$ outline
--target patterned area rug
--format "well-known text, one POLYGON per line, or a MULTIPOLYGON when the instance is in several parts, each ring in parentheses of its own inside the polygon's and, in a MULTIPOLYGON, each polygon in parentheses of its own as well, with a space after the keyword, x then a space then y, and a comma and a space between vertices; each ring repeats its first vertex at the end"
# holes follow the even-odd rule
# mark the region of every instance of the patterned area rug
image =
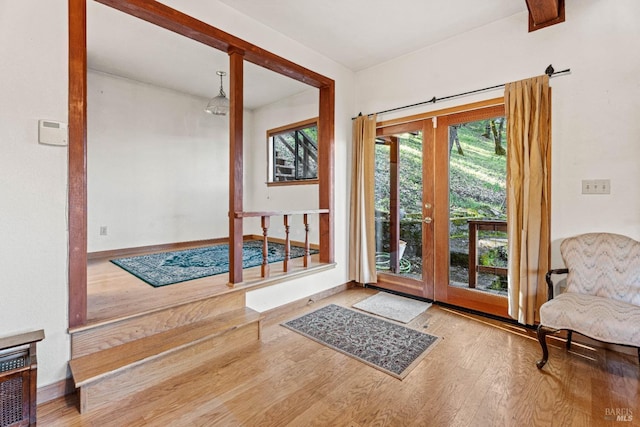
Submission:
MULTIPOLYGON (((154 287, 159 287, 204 277, 225 273, 229 272, 228 244, 223 244, 201 248, 159 253, 115 259, 110 261, 154 287)), ((243 269, 262 265, 262 241, 253 240, 244 242, 243 247, 243 269)), ((268 253, 268 262, 272 263, 284 260, 284 245, 270 241, 268 253)), ((291 246, 290 257, 295 258, 304 256, 304 247, 291 246)), ((313 255, 318 250, 309 250, 313 255)))
POLYGON ((359 360, 399 379, 403 379, 422 359, 438 339, 437 337, 391 322, 346 308, 332 304, 282 324, 286 327, 318 342, 359 360))
POLYGON ((384 292, 380 292, 353 305, 354 308, 407 324, 413 319, 431 307, 430 303, 416 300, 384 292))

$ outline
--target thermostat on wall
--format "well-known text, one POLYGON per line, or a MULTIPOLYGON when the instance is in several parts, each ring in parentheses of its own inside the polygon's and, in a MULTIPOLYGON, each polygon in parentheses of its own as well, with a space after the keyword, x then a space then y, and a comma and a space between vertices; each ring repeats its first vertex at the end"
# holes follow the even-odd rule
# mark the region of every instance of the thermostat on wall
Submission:
POLYGON ((65 146, 67 145, 68 136, 67 129, 68 127, 66 123, 44 120, 39 120, 39 143, 48 145, 65 146))

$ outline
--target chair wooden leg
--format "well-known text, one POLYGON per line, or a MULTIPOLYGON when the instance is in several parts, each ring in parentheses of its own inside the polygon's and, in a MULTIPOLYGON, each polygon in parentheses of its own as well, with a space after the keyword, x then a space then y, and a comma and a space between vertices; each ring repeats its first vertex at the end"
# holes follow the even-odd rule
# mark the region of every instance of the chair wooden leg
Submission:
POLYGON ((566 349, 569 350, 571 346, 572 340, 572 331, 568 329, 567 334, 566 349))
POLYGON ((546 336, 550 333, 556 332, 556 330, 544 326, 540 324, 537 330, 537 336, 543 352, 542 359, 536 362, 537 369, 542 369, 547 362, 549 354, 546 340, 546 336))

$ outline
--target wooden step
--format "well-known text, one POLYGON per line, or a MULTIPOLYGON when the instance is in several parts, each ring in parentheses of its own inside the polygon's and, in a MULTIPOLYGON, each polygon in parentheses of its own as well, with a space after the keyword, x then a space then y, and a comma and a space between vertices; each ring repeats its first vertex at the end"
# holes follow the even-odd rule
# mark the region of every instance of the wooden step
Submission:
POLYGON ((248 308, 244 308, 148 336, 71 360, 70 366, 75 385, 79 389, 81 413, 116 402, 125 397, 188 371, 219 356, 260 339, 260 314, 248 308))
POLYGON ((178 305, 141 313, 96 324, 93 324, 70 330, 71 338, 71 355, 73 359, 104 350, 179 327, 217 316, 224 313, 240 309, 245 307, 245 291, 235 291, 228 293, 188 302, 178 305))

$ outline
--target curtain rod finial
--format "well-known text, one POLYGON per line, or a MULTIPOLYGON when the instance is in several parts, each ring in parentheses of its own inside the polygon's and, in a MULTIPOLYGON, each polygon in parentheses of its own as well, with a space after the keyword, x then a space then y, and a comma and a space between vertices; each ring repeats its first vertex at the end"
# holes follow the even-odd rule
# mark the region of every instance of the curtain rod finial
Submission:
POLYGON ((545 70, 545 74, 549 76, 550 78, 554 71, 555 71, 551 63, 545 70))

